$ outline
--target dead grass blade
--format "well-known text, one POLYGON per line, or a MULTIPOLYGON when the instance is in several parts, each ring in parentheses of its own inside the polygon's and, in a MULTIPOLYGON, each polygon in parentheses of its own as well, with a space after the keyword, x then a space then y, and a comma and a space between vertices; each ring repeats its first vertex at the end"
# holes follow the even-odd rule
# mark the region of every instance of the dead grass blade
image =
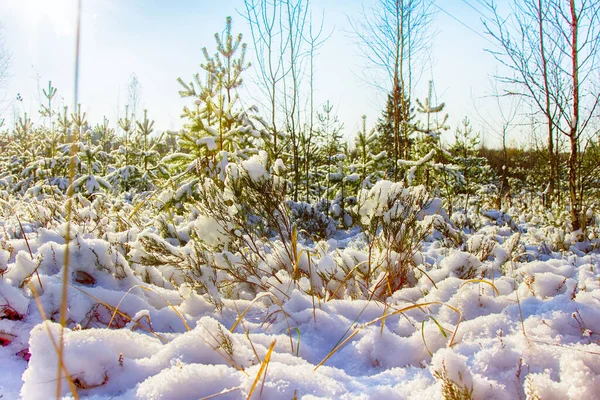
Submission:
POLYGON ((222 395, 228 394, 241 389, 240 387, 234 387, 236 388, 229 389, 225 389, 222 391, 209 396, 204 397, 198 400, 207 400, 212 399, 218 397, 222 395))
MULTIPOLYGON (((7 206, 12 212, 15 216, 18 222, 21 233, 24 239, 30 255, 32 262, 34 258, 33 255, 30 244, 22 224, 20 219, 18 215, 10 204, 6 201, 2 199, 0 199, 0 203, 1 203, 7 206)), ((36 267, 34 271, 41 289, 43 290, 43 288, 37 267, 36 267)))
MULTIPOLYGON (((383 318, 380 330, 380 336, 384 335, 383 334, 383 330, 385 323, 385 318, 383 318)), ((389 306, 386 302, 382 316, 383 315, 384 317, 387 313, 389 308, 389 306)))
POLYGON ((159 293, 152 288, 141 285, 134 285, 124 294, 115 308, 112 316, 108 325, 109 329, 116 314, 121 304, 127 295, 134 289, 139 287, 140 289, 151 292, 157 295, 163 299, 168 305, 177 315, 183 323, 187 331, 190 331, 191 329, 187 323, 183 315, 174 307, 172 303, 159 293))
POLYGON ((337 298, 336 297, 337 293, 341 287, 345 286, 348 280, 353 276, 355 271, 359 269, 362 265, 362 263, 359 263, 351 269, 346 275, 345 277, 340 283, 334 292, 329 296, 329 300, 337 298))
POLYGON ((154 193, 150 196, 149 196, 139 203, 130 214, 127 218, 131 220, 147 202, 154 198, 156 193, 156 189, 154 193))
MULTIPOLYGON (((270 360, 271 355, 276 343, 276 340, 273 340, 271 343, 259 370, 254 381, 249 393, 247 397, 248 400, 250 400, 255 389, 260 379, 263 374, 264 371, 265 373, 265 379, 266 377, 266 369, 270 360)), ((264 385, 264 381, 263 379, 263 383, 264 385)))
POLYGON ((517 302, 520 316, 520 320, 523 334, 526 339, 527 337, 526 330, 524 324, 524 319, 518 289, 517 281, 515 275, 515 260, 521 255, 517 255, 511 259, 511 266, 513 278, 514 287, 513 287, 517 302))
MULTIPOLYGON (((213 346, 207 339, 202 336, 199 336, 201 340, 205 342, 210 348, 218 354, 230 364, 239 371, 244 373, 245 375, 249 376, 247 372, 241 367, 237 364, 233 358, 233 355, 226 352, 224 353, 219 350, 219 346, 213 346)), ((218 342, 219 338, 212 334, 210 330, 205 326, 199 322, 199 325, 203 327, 206 332, 211 335, 214 340, 218 342)))
POLYGON ((156 337, 165 343, 170 342, 166 338, 162 336, 145 326, 136 321, 131 317, 127 314, 121 311, 98 298, 88 293, 82 289, 76 286, 69 283, 71 287, 77 290, 94 300, 98 303, 101 304, 109 309, 114 311, 115 313, 128 320, 135 323, 139 327, 152 335, 156 337))
POLYGON ((403 313, 415 309, 419 309, 433 305, 444 305, 454 311, 460 316, 450 341, 448 347, 452 347, 459 326, 462 320, 462 315, 459 310, 454 307, 444 303, 435 301, 436 302, 431 302, 416 304, 399 309, 387 314, 385 314, 373 320, 358 327, 345 339, 331 350, 326 356, 314 369, 315 371, 340 349, 346 344, 363 329, 387 318, 391 316, 403 313))
POLYGON ((300 261, 301 253, 300 256, 297 252, 297 229, 296 225, 292 225, 291 239, 292 253, 294 265, 293 266, 293 275, 294 279, 297 279, 298 275, 299 259, 300 261))
MULTIPOLYGON (((45 328, 49 336, 54 349, 58 356, 59 350, 59 346, 56 341, 47 323, 48 319, 42 304, 39 298, 37 291, 34 286, 30 284, 30 288, 33 292, 35 301, 39 311, 42 317, 45 328)), ((62 358, 59 358, 59 365, 67 380, 70 389, 74 399, 78 400, 79 398, 76 386, 72 380, 70 375, 62 358)))
POLYGON ((230 333, 231 331, 233 333, 235 329, 250 309, 253 304, 262 298, 267 296, 271 293, 265 292, 258 294, 238 317, 235 322, 230 329, 230 333))
POLYGON ((461 288, 467 284, 472 283, 484 283, 492 287, 497 296, 500 296, 500 294, 496 286, 491 282, 487 280, 481 279, 470 279, 461 284, 459 288, 461 288))
POLYGON ((269 292, 263 292, 256 296, 246 308, 239 316, 236 321, 230 329, 232 333, 255 302, 264 297, 271 297, 274 301, 279 307, 284 316, 286 323, 288 327, 288 333, 290 341, 291 348, 291 352, 294 353, 293 337, 291 332, 292 330, 287 314, 284 309, 283 306, 277 297, 273 294, 269 292))
MULTIPOLYGON (((421 334, 422 338, 425 348, 431 357, 433 357, 433 353, 432 353, 427 345, 425 335, 424 326, 425 328, 425 323, 428 319, 424 319, 421 324, 421 334)), ((445 330, 438 321, 431 316, 428 316, 429 319, 435 323, 439 330, 445 338, 447 338, 447 334, 445 330)))

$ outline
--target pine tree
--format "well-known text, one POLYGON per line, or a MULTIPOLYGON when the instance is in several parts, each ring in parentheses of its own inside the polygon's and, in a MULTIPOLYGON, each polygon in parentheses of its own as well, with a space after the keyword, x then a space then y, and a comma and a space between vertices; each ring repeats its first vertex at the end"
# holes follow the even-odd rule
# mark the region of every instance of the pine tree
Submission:
POLYGON ((136 143, 139 145, 136 154, 138 157, 138 167, 141 175, 140 180, 140 185, 139 189, 147 191, 155 188, 155 182, 159 179, 159 175, 166 177, 168 173, 167 169, 158 162, 159 154, 156 149, 158 143, 162 140, 163 134, 157 140, 153 140, 150 136, 153 132, 154 120, 149 120, 147 114, 147 110, 144 109, 142 121, 136 121, 137 129, 136 143))
POLYGON ((108 153, 112 150, 112 146, 113 146, 117 139, 114 129, 109 127, 109 120, 104 116, 102 124, 98 124, 94 127, 93 132, 93 142, 98 145, 100 145, 103 150, 108 153))
POLYGON ((462 178, 455 187, 455 191, 465 195, 465 212, 468 206, 470 198, 477 192, 477 188, 484 184, 487 176, 489 176, 489 167, 485 158, 477 156, 480 137, 478 133, 474 133, 469 120, 466 116, 462 121, 462 125, 455 130, 455 141, 450 150, 453 157, 453 163, 458 166, 462 178))
MULTIPOLYGON (((341 179, 335 172, 336 166, 340 157, 345 157, 343 153, 343 134, 342 136, 343 125, 338 118, 333 112, 333 106, 328 100, 322 107, 322 111, 317 113, 317 118, 318 124, 316 137, 320 148, 321 162, 315 165, 316 170, 315 175, 321 178, 320 184, 316 189, 316 195, 321 199, 323 211, 329 216, 331 201, 335 195, 334 186, 336 182, 341 179)), ((312 157, 315 161, 319 158, 312 157)))
POLYGON ((55 96, 57 92, 56 88, 52 86, 51 81, 48 81, 48 89, 43 89, 42 91, 46 100, 47 100, 47 105, 42 104, 39 113, 44 117, 48 117, 48 127, 47 131, 49 146, 47 147, 47 151, 46 156, 50 158, 54 157, 56 155, 56 151, 59 141, 59 135, 55 131, 53 118, 56 113, 53 109, 52 105, 52 101, 55 96))
POLYGON ((235 143, 245 140, 243 133, 233 128, 238 124, 238 113, 234 110, 238 99, 234 92, 243 82, 241 75, 251 65, 245 61, 247 44, 242 42, 242 33, 238 34, 235 38, 232 34, 232 18, 227 16, 224 36, 222 38, 217 32, 215 36, 217 51, 214 56, 210 56, 206 47, 201 50, 206 61, 199 66, 206 72, 206 83, 202 83, 199 74, 194 75, 195 85, 192 81, 187 85, 179 77, 178 81, 184 89, 179 92, 182 97, 192 97, 196 98, 194 109, 184 107, 184 116, 190 121, 187 127, 192 135, 196 135, 200 138, 207 137, 206 142, 216 143, 216 150, 233 152, 236 147, 240 148, 242 143, 235 143))
POLYGON ((119 192, 123 191, 127 192, 136 186, 137 181, 140 177, 139 171, 135 165, 135 151, 134 146, 136 141, 134 139, 136 131, 132 115, 129 110, 129 105, 125 105, 125 116, 118 119, 118 124, 123 132, 123 136, 119 147, 113 151, 111 153, 117 162, 118 167, 114 171, 110 172, 106 178, 112 186, 114 191, 119 192))
POLYGON ((194 74, 194 82, 186 83, 179 77, 178 81, 182 87, 179 95, 195 99, 192 107, 184 106, 183 117, 188 120, 178 138, 179 152, 167 156, 160 162, 168 165, 179 188, 177 192, 183 195, 174 197, 176 202, 192 194, 199 181, 207 177, 221 180, 225 179, 225 170, 228 163, 247 159, 258 152, 269 138, 262 120, 256 115, 257 109, 253 106, 244 111, 235 92, 243 83, 241 75, 251 65, 245 61, 246 44, 242 42, 242 35, 232 36, 232 19, 227 17, 224 35, 215 34, 217 51, 214 56, 210 56, 205 46, 202 51, 205 62, 199 65, 206 75, 204 83, 198 74, 194 74))
POLYGON ((418 121, 411 126, 417 134, 413 144, 409 159, 398 162, 408 168, 404 178, 408 185, 423 185, 434 195, 445 195, 447 202, 450 202, 452 195, 452 188, 461 177, 457 167, 451 163, 452 159, 451 155, 441 144, 441 133, 449 128, 446 123, 448 115, 446 114, 440 119, 436 116, 442 112, 445 104, 432 105, 432 81, 430 87, 428 96, 423 103, 417 99, 417 112, 424 116, 423 121, 418 121))
POLYGON ((60 143, 65 143, 69 140, 71 128, 73 124, 72 120, 69 118, 68 107, 64 105, 63 110, 63 114, 58 113, 58 126, 60 130, 60 133, 58 141, 60 143))
POLYGON ((414 110, 411 106, 410 98, 405 94, 400 93, 401 91, 400 86, 396 86, 394 90, 388 95, 386 107, 382 115, 379 119, 377 128, 378 134, 378 144, 377 151, 387 151, 387 164, 385 169, 386 179, 392 179, 397 180, 400 175, 399 165, 398 164, 399 160, 407 158, 411 150, 412 136, 414 130, 411 121, 415 118, 414 110), (404 101, 396 102, 396 98, 400 98, 404 101), (398 103, 397 107, 393 106, 398 103))
POLYGON ((363 115, 362 130, 357 133, 354 142, 354 149, 352 153, 352 162, 351 169, 353 173, 357 173, 359 177, 358 184, 355 188, 357 190, 360 188, 370 188, 376 181, 384 178, 385 174, 385 168, 387 151, 380 149, 380 145, 378 133, 374 128, 368 132, 366 126, 366 115, 363 115))

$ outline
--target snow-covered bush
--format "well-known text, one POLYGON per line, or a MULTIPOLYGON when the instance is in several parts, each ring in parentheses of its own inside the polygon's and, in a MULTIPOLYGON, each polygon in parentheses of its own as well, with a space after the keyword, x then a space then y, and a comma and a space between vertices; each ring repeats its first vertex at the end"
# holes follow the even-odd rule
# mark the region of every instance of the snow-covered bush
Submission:
POLYGON ((364 234, 370 246, 374 245, 385 255, 380 266, 381 272, 378 268, 368 269, 379 274, 376 280, 376 290, 380 296, 390 295, 397 290, 405 286, 414 284, 413 264, 413 257, 420 249, 425 239, 431 232, 435 220, 435 216, 439 209, 433 209, 434 202, 423 186, 411 187, 406 187, 402 184, 383 180, 378 182, 370 189, 364 189, 359 192, 358 201, 355 212, 363 229, 364 234))
POLYGON ((326 215, 311 204, 303 202, 294 202, 291 200, 287 200, 287 205, 291 213, 291 220, 297 227, 300 232, 304 231, 311 237, 318 239, 325 239, 331 237, 336 231, 336 225, 334 220, 326 215))

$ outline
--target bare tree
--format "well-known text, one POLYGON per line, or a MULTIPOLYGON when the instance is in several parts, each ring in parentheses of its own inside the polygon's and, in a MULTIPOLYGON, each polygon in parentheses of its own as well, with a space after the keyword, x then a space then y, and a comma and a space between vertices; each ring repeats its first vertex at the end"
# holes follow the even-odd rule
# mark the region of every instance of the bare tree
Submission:
MULTIPOLYGON (((532 103, 547 120, 548 128, 548 150, 551 166, 551 174, 557 174, 559 148, 553 149, 553 132, 559 132, 569 139, 568 182, 572 231, 586 228, 582 213, 584 185, 580 168, 580 143, 591 134, 590 125, 600 102, 600 94, 595 90, 594 79, 598 79, 600 36, 600 3, 594 0, 513 0, 511 13, 506 17, 501 17, 496 3, 492 0, 487 3, 494 16, 492 20, 484 21, 488 33, 499 45, 500 50, 491 53, 513 73, 498 78, 514 87, 512 94, 522 96, 532 103)), ((556 177, 551 176, 549 180, 554 181, 556 177)))
POLYGON ((322 16, 321 23, 318 29, 314 29, 313 25, 312 14, 309 18, 309 22, 308 37, 304 39, 308 46, 309 76, 308 120, 306 128, 302 131, 301 140, 303 144, 304 161, 305 195, 306 202, 310 202, 310 171, 313 153, 315 150, 313 141, 315 131, 314 126, 315 108, 314 93, 315 63, 315 58, 319 49, 331 35, 330 34, 323 38, 324 16, 322 16))
MULTIPOLYGON (((2 34, 2 26, 0 23, 0 90, 4 87, 8 79, 8 75, 9 69, 11 62, 11 55, 6 45, 5 39, 2 34)), ((2 126, 4 122, 4 118, 0 118, 0 126, 2 126)), ((2 100, 4 99, 0 98, 0 107, 2 104, 2 100)), ((2 108, 0 108, 0 112, 2 112, 2 108)))
POLYGON ((246 17, 250 25, 254 48, 256 52, 257 82, 259 88, 268 100, 264 105, 270 114, 268 122, 272 132, 272 142, 269 146, 269 151, 274 158, 279 157, 287 146, 291 149, 291 154, 286 154, 291 158, 293 179, 293 199, 297 200, 302 176, 301 171, 306 165, 302 161, 306 140, 312 133, 314 106, 313 96, 314 56, 326 38, 323 38, 323 22, 318 29, 313 29, 309 0, 284 0, 280 1, 260 0, 245 0, 246 17), (307 75, 310 80, 308 94, 302 83, 307 75), (303 106, 305 98, 309 98, 309 109, 303 106), (302 130, 306 125, 311 132, 307 135, 302 130), (310 122, 304 124, 305 119, 310 122))
POLYGON ((500 210, 502 207, 502 198, 510 192, 509 180, 510 172, 510 164, 508 158, 508 135, 518 127, 518 118, 523 116, 519 114, 523 102, 521 98, 514 96, 504 96, 496 81, 491 83, 491 90, 490 97, 494 99, 495 103, 492 107, 497 112, 497 117, 487 116, 483 116, 480 112, 478 107, 475 108, 481 122, 501 141, 502 151, 502 166, 499 192, 496 201, 496 205, 500 210))
POLYGON ((136 74, 132 73, 129 78, 128 93, 128 103, 131 112, 131 116, 134 121, 136 120, 137 112, 140 106, 141 100, 142 90, 142 86, 136 74))
POLYGON ((554 120, 557 114, 557 107, 551 103, 551 81, 556 81, 556 71, 548 68, 548 60, 560 61, 561 57, 560 51, 553 45, 547 46, 551 32, 548 23, 550 9, 548 0, 528 0, 521 2, 515 2, 512 17, 502 19, 498 13, 496 4, 489 2, 488 6, 493 12, 494 20, 484 22, 487 32, 503 47, 503 52, 491 51, 494 56, 504 65, 509 67, 514 75, 500 77, 501 81, 512 85, 517 84, 526 90, 514 94, 526 96, 546 119, 547 129, 547 142, 549 170, 547 194, 550 200, 554 194, 557 176, 556 154, 553 140, 555 128, 554 120))
MULTIPOLYGON (((383 84, 377 83, 378 88, 392 95, 394 143, 393 152, 395 165, 393 178, 397 180, 398 160, 408 157, 408 124, 404 120, 403 111, 408 109, 406 102, 410 103, 415 79, 415 65, 428 50, 432 38, 429 28, 435 14, 431 10, 433 0, 378 0, 377 4, 367 12, 364 8, 359 18, 349 20, 355 34, 363 56, 370 67, 374 68, 376 76, 384 75, 383 84)), ((372 82, 382 82, 382 79, 373 79, 372 82)))

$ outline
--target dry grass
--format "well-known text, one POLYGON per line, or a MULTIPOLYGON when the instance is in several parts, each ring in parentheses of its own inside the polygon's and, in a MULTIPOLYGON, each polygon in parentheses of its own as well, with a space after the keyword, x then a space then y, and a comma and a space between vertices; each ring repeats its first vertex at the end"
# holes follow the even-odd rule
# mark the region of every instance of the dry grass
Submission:
POLYGON ((256 296, 250 303, 246 308, 238 317, 235 322, 230 329, 232 333, 250 309, 254 303, 261 299, 265 297, 271 297, 278 306, 280 310, 283 314, 288 328, 288 333, 290 341, 291 351, 294 354, 294 349, 293 338, 291 333, 292 329, 289 321, 288 316, 284 309, 282 304, 276 296, 269 292, 263 292, 256 296))
POLYGON ((492 287, 492 288, 498 297, 500 294, 496 286, 491 282, 487 280, 481 279, 469 279, 462 283, 459 288, 461 288, 470 283, 483 283, 488 285, 492 287))
MULTIPOLYGON (((36 304, 44 322, 44 325, 53 346, 53 348, 57 355, 62 354, 59 347, 59 344, 57 344, 48 324, 47 323, 48 319, 42 304, 41 304, 37 290, 36 291, 35 286, 30 284, 29 286, 33 293, 36 304)), ((69 373, 62 357, 58 359, 59 367, 59 376, 63 371, 66 377, 70 390, 75 400, 80 399, 79 398, 76 386, 69 373)), ((60 393, 55 397, 60 398, 60 393)), ((60 388, 60 386, 57 386, 57 392, 60 388)), ((62 379, 61 375, 58 379, 62 379)), ((56 385, 59 385, 58 381, 56 385)))
MULTIPOLYGON (((248 394, 247 399, 250 400, 261 378, 263 371, 266 380, 266 375, 268 364, 269 364, 271 355, 275 346, 276 342, 274 339, 271 343, 259 370, 248 394)), ((262 386, 261 388, 261 395, 262 393, 262 386)), ((264 386, 264 379, 263 384, 264 386)))
POLYGON ((134 285, 124 294, 117 305, 114 309, 113 314, 109 323, 108 326, 109 329, 111 325, 113 320, 117 314, 120 306, 127 295, 134 289, 139 287, 141 289, 155 294, 162 298, 168 305, 176 314, 180 319, 184 325, 187 331, 191 330, 184 317, 175 307, 172 303, 159 293, 152 288, 141 285, 134 285))
POLYGON ((448 375, 446 367, 444 362, 442 362, 442 371, 434 371, 434 377, 442 381, 441 393, 444 400, 473 400, 473 388, 468 386, 462 382, 462 377, 459 371, 458 375, 460 382, 457 382, 451 379, 448 375))
POLYGON ((435 301, 408 306, 383 315, 354 329, 354 330, 349 336, 334 347, 326 356, 314 369, 315 371, 340 349, 350 341, 363 329, 386 319, 387 318, 394 315, 401 314, 414 309, 421 309, 433 305, 442 305, 448 307, 459 315, 459 319, 454 330, 449 342, 448 347, 450 347, 454 344, 454 340, 459 326, 462 320, 462 315, 459 310, 454 307, 444 303, 435 301))
MULTIPOLYGON (((32 262, 34 258, 29 241, 17 212, 14 209, 9 203, 4 200, 0 199, 0 203, 1 203, 8 207, 16 218, 22 235, 25 241, 32 262)), ((39 284, 41 289, 43 289, 37 266, 31 274, 35 273, 39 284)), ((30 278, 28 277, 24 279, 24 283, 30 278)))

